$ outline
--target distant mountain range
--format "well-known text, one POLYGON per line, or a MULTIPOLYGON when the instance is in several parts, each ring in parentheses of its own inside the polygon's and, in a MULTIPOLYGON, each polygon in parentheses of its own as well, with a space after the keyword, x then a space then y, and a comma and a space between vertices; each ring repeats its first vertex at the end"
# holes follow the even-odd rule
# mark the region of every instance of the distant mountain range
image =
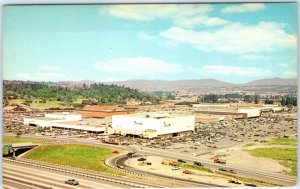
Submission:
POLYGON ((297 85, 297 79, 290 79, 276 78, 273 78, 269 79, 264 79, 256 80, 242 85, 247 86, 263 86, 280 85, 297 85))
POLYGON ((55 85, 66 87, 83 87, 84 85, 88 86, 95 83, 100 83, 109 85, 113 84, 115 85, 124 86, 141 90, 149 91, 156 90, 167 90, 190 89, 209 88, 228 87, 232 87, 263 86, 293 86, 297 85, 297 79, 269 78, 271 79, 262 79, 253 81, 243 84, 235 84, 221 81, 214 79, 187 80, 177 80, 173 81, 161 80, 129 80, 125 81, 105 82, 97 82, 89 80, 75 81, 50 82, 55 85))
POLYGON ((109 84, 122 85, 127 86, 131 88, 144 89, 144 90, 156 88, 169 89, 182 88, 186 89, 187 88, 193 89, 197 88, 210 87, 237 87, 242 86, 240 87, 247 86, 275 86, 282 85, 286 86, 291 85, 297 85, 297 79, 270 78, 272 79, 262 79, 253 81, 243 84, 235 84, 221 81, 214 79, 189 80, 178 80, 174 81, 158 80, 130 80, 126 81, 106 82, 102 82, 105 84, 109 84))

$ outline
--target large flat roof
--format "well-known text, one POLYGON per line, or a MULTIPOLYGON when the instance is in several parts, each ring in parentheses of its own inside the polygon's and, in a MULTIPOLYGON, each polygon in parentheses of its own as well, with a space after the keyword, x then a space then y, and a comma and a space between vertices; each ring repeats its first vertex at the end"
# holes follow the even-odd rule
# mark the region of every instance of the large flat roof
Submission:
POLYGON ((85 126, 83 125, 92 126, 98 126, 102 125, 105 126, 106 124, 111 122, 111 118, 101 118, 103 119, 97 118, 83 118, 82 120, 76 121, 64 121, 59 123, 61 124, 76 125, 85 126))
POLYGON ((113 116, 134 117, 140 117, 152 119, 169 118, 182 117, 195 116, 191 114, 182 113, 182 114, 175 112, 177 113, 165 112, 141 112, 139 113, 132 114, 120 115, 115 115, 113 116))

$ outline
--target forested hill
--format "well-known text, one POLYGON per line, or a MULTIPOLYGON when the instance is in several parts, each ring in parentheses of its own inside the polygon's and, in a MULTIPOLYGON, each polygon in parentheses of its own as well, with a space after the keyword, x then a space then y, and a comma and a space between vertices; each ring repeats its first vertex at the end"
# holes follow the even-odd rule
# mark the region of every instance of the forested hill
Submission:
POLYGON ((83 99, 82 104, 125 104, 128 99, 134 99, 138 101, 146 102, 147 101, 154 102, 156 99, 152 96, 146 93, 139 92, 138 90, 123 86, 109 85, 99 84, 95 83, 88 86, 84 85, 80 87, 71 88, 58 86, 51 82, 41 82, 7 81, 3 81, 3 100, 20 99, 25 99, 28 101, 35 99, 49 100, 49 99, 62 102, 71 103, 75 102, 79 99, 83 99))

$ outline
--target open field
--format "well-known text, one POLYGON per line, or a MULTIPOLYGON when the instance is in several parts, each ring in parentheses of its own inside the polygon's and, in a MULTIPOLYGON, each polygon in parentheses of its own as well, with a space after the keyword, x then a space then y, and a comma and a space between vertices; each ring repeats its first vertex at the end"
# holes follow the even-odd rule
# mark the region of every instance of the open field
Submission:
POLYGON ((297 138, 273 138, 266 143, 269 145, 286 145, 296 147, 297 145, 297 138))
MULTIPOLYGON (((63 102, 51 100, 46 100, 46 103, 42 103, 41 101, 43 100, 39 99, 35 99, 31 102, 33 103, 29 103, 30 107, 36 109, 40 109, 40 110, 52 108, 58 108, 62 109, 66 108, 70 108, 72 107, 63 102)), ((25 100, 23 99, 14 99, 9 101, 9 102, 15 104, 20 104, 25 103, 25 100)))
POLYGON ((2 142, 3 140, 3 144, 21 143, 29 142, 36 143, 40 143, 44 141, 50 141, 46 139, 27 138, 22 138, 10 137, 4 136, 2 142))
POLYGON ((97 147, 83 145, 75 144, 68 145, 48 145, 40 146, 34 149, 28 153, 23 157, 36 160, 48 162, 58 164, 74 167, 82 168, 91 170, 104 172, 111 173, 115 173, 115 171, 108 168, 103 165, 103 161, 107 158, 113 155, 111 150, 109 149, 97 147))

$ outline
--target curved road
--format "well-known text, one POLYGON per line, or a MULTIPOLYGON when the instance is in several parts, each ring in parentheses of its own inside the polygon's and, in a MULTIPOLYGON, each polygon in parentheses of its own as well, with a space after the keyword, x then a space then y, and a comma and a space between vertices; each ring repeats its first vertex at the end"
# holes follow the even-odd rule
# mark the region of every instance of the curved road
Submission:
POLYGON ((195 187, 225 187, 222 185, 220 185, 202 182, 190 180, 188 180, 180 178, 174 178, 174 177, 161 174, 153 173, 145 171, 140 170, 130 167, 124 163, 128 158, 126 155, 121 155, 123 156, 113 157, 111 161, 115 167, 118 165, 123 165, 125 170, 146 175, 153 177, 160 178, 164 178, 164 180, 168 179, 171 183, 175 184, 177 183, 186 184, 188 188, 195 187))

